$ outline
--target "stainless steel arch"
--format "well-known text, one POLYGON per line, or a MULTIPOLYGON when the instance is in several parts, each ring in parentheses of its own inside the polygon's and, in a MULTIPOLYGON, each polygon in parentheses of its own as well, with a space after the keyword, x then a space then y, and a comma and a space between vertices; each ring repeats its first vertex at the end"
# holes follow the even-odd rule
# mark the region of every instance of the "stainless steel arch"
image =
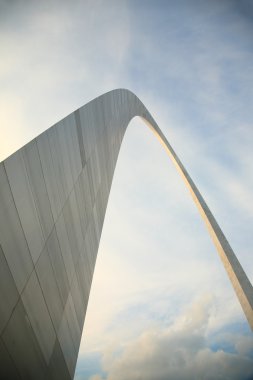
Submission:
POLYGON ((74 112, 16 152, 0 164, 0 345, 0 378, 9 379, 71 379, 74 373, 100 237, 115 165, 123 136, 130 120, 135 116, 141 117, 149 126, 164 146, 184 180, 206 224, 250 325, 253 329, 253 291, 252 286, 225 237, 198 190, 167 140, 146 108, 138 98, 128 90, 118 89, 102 95, 74 112))

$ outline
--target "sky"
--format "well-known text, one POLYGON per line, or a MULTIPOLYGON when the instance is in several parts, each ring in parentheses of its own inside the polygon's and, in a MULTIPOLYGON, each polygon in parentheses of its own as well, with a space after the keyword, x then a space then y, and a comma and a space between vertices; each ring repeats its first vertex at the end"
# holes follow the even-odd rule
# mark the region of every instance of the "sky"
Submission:
MULTIPOLYGON (((253 79, 253 1, 199 0, 157 1, 145 0, 81 0, 9 1, 0 0, 0 161, 60 119, 97 96, 114 88, 128 88, 140 98, 154 117, 190 174, 216 218, 252 283, 253 280, 252 254, 253 238, 253 116, 252 111, 253 79)), ((207 231, 188 192, 169 159, 148 128, 139 119, 134 119, 129 126, 123 142, 115 172, 99 249, 76 371, 75 380, 170 380, 216 379, 253 380, 253 336, 207 231)))

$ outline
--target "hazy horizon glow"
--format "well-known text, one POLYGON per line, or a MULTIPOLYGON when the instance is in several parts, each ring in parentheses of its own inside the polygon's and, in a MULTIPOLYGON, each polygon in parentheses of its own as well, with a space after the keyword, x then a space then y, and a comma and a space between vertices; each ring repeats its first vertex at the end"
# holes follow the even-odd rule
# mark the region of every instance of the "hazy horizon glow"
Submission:
MULTIPOLYGON (((114 88, 128 88, 138 96, 150 111, 191 175, 237 255, 249 278, 253 282, 252 252, 253 240, 253 117, 252 113, 253 81, 253 6, 251 1, 217 0, 144 1, 128 0, 114 1, 92 0, 71 2, 54 0, 39 2, 0 0, 0 49, 2 58, 0 64, 0 105, 0 160, 5 157, 57 121, 95 97, 114 88)), ((77 367, 75 380, 120 380, 155 379, 192 380, 196 378, 249 380, 253 373, 253 338, 242 311, 208 234, 186 189, 167 156, 148 128, 137 118, 131 122, 124 139, 115 173, 99 250, 77 367)))

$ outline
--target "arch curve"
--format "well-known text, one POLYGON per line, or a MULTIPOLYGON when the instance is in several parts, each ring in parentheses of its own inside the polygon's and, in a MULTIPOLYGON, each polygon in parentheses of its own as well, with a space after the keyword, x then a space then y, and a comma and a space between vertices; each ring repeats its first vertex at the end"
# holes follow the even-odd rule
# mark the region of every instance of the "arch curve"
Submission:
POLYGON ((136 95, 126 89, 117 89, 100 96, 72 113, 0 163, 0 334, 0 378, 9 379, 69 379, 73 378, 101 232, 114 171, 123 136, 131 119, 136 116, 140 116, 161 142, 183 179, 206 225, 250 325, 253 330, 253 288, 243 269, 215 219, 193 181, 150 113, 136 95))

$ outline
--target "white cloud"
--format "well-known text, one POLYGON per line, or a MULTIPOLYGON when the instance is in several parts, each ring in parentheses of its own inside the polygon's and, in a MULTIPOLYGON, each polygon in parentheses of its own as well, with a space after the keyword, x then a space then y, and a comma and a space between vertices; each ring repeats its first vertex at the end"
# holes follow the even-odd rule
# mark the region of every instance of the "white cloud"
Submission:
MULTIPOLYGON (((253 376, 253 360, 246 356, 244 351, 236 346, 237 352, 233 353, 229 353, 222 350, 212 351, 208 346, 208 340, 206 336, 206 330, 209 322, 210 308, 210 301, 204 297, 193 305, 191 309, 180 317, 175 323, 166 328, 153 328, 146 331, 135 339, 128 343, 120 352, 106 351, 103 352, 102 366, 107 375, 105 376, 96 375, 90 378, 90 380, 98 380, 102 379, 111 380, 120 380, 155 379, 160 380, 171 379, 175 380, 196 379, 227 379, 238 380, 247 379, 253 376)), ((241 337, 241 342, 246 341, 249 348, 247 352, 252 348, 252 338, 241 337)))
POLYGON ((95 375, 91 377, 90 380, 102 380, 102 377, 99 375, 95 375))
POLYGON ((246 355, 253 352, 253 340, 252 336, 245 336, 241 337, 235 341, 235 347, 238 353, 242 355, 246 355))

